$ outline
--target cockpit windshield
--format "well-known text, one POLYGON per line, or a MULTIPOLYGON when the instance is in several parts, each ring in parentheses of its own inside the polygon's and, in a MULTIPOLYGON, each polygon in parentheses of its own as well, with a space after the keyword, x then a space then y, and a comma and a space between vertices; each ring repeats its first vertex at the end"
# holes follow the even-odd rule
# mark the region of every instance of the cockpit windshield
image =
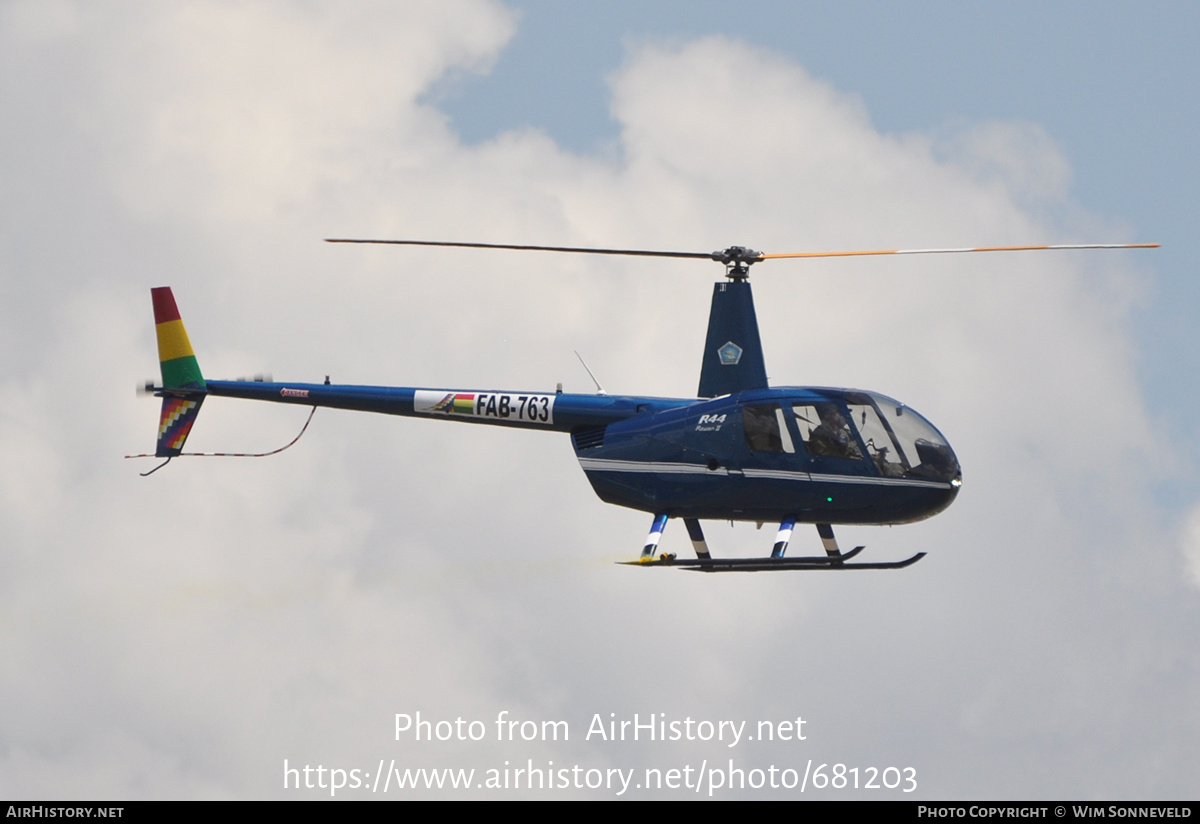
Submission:
POLYGON ((961 475, 958 462, 948 443, 932 425, 913 410, 885 396, 862 392, 849 392, 844 395, 845 407, 833 400, 794 402, 791 407, 801 439, 810 456, 863 460, 861 443, 880 475, 887 477, 911 477, 950 481, 961 475))
POLYGON ((884 395, 860 393, 873 402, 881 415, 881 421, 888 430, 902 455, 906 468, 904 475, 939 480, 952 480, 960 476, 960 468, 955 454, 945 439, 932 424, 912 409, 884 395))

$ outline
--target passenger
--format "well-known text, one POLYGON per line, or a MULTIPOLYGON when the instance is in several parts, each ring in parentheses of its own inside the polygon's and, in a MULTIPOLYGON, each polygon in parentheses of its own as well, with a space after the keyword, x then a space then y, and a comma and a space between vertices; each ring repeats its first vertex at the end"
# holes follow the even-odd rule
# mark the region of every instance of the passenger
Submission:
POLYGON ((763 404, 742 407, 743 425, 747 445, 754 451, 784 452, 784 448, 776 414, 779 407, 774 404, 763 404))

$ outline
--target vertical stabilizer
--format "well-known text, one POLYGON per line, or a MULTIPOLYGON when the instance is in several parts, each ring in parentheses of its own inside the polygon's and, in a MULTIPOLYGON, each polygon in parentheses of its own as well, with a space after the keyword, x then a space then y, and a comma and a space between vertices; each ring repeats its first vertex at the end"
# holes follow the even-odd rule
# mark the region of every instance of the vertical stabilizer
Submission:
POLYGON ((204 390, 205 384, 170 287, 159 287, 151 290, 162 379, 164 389, 181 388, 204 390))
POLYGON ((159 287, 151 290, 162 379, 163 400, 158 431, 156 455, 160 457, 173 457, 180 454, 201 406, 206 386, 182 321, 170 287, 159 287))
POLYGON ((159 457, 174 457, 180 454, 200 409, 203 398, 202 394, 191 398, 164 396, 162 406, 155 455, 159 457))
POLYGON ((762 349, 750 285, 746 279, 734 279, 715 283, 697 397, 714 397, 768 386, 762 349))

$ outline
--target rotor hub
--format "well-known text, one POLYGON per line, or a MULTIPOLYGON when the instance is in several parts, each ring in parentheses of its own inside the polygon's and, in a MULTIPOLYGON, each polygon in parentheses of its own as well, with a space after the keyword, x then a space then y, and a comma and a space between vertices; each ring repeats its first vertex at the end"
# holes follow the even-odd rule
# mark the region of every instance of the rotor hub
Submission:
POLYGON ((711 259, 726 264, 726 276, 734 280, 744 280, 749 278, 749 267, 762 259, 762 253, 745 246, 731 246, 723 250, 714 251, 711 255, 711 259))

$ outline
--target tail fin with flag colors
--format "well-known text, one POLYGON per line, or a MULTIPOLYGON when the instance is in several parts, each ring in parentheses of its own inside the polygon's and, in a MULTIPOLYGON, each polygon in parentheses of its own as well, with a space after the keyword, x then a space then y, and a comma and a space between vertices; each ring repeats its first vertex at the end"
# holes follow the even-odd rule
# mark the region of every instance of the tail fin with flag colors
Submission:
POLYGON ((205 389, 205 384, 170 287, 159 287, 151 290, 161 371, 164 389, 205 389))
POLYGON ((162 379, 163 401, 161 412, 156 452, 157 457, 173 457, 180 454, 203 401, 206 386, 182 321, 170 287, 159 287, 151 290, 162 379))

